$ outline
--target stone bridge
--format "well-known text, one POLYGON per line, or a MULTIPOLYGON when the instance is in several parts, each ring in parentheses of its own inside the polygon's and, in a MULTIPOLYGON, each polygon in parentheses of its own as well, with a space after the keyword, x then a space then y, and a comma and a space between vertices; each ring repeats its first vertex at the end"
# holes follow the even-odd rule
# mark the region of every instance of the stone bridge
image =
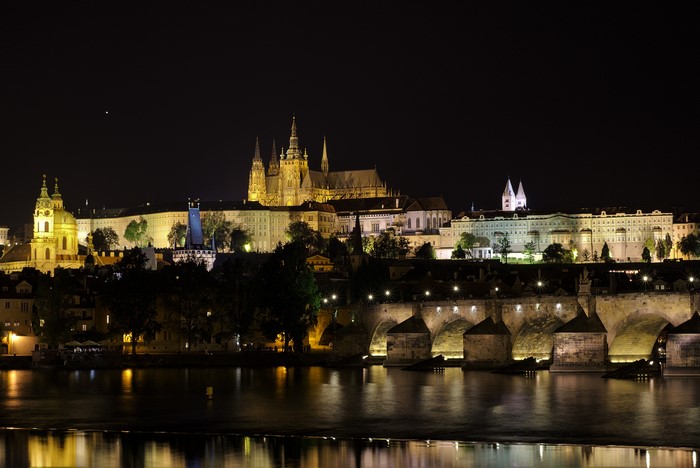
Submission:
MULTIPOLYGON (((607 332, 608 361, 625 362, 650 358, 657 339, 667 325, 676 326, 690 319, 699 308, 694 292, 649 291, 629 293, 569 296, 537 296, 505 298, 493 297, 472 299, 366 304, 358 309, 338 310, 337 323, 343 327, 352 323, 353 327, 367 334, 360 351, 375 357, 387 356, 387 331, 413 316, 422 318, 430 331, 433 356, 442 355, 446 358, 462 359, 463 355, 463 333, 490 316, 495 322, 502 321, 511 333, 512 359, 524 359, 530 356, 540 359, 551 359, 555 330, 581 313, 597 313, 607 332)), ((331 325, 330 314, 322 309, 317 327, 310 335, 311 344, 331 325)))

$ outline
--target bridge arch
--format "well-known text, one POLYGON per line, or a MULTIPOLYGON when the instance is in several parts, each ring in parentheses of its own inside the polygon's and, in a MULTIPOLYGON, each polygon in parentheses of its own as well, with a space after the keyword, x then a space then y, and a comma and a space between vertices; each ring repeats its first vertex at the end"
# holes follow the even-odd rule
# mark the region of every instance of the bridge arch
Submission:
POLYGON ((554 331, 565 323, 558 317, 550 315, 538 317, 525 321, 517 334, 513 339, 512 358, 515 360, 521 360, 530 357, 540 360, 546 360, 551 359, 554 340, 554 331))
POLYGON ((654 346, 663 329, 670 323, 666 318, 660 315, 652 313, 638 313, 628 317, 618 324, 609 343, 608 358, 611 362, 631 362, 641 359, 650 359, 654 351, 654 346))
POLYGON ((432 356, 442 355, 448 359, 464 359, 464 340, 463 335, 465 331, 475 325, 462 317, 460 317, 455 320, 444 324, 442 328, 435 334, 432 347, 432 356))
POLYGON ((393 318, 389 320, 383 321, 376 326, 371 338, 369 348, 369 356, 387 356, 387 331, 398 324, 393 318))

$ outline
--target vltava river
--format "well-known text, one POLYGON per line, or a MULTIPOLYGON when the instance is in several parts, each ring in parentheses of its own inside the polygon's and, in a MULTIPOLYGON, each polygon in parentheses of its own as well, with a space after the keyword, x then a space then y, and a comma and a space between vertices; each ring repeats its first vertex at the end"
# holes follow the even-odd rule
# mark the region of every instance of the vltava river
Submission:
POLYGON ((531 377, 504 375, 448 368, 443 372, 410 371, 377 366, 357 369, 333 369, 321 367, 95 370, 0 370, 0 415, 4 466, 362 466, 694 466, 700 449, 700 378, 669 377, 638 381, 603 379, 600 374, 551 374, 544 370, 531 377))

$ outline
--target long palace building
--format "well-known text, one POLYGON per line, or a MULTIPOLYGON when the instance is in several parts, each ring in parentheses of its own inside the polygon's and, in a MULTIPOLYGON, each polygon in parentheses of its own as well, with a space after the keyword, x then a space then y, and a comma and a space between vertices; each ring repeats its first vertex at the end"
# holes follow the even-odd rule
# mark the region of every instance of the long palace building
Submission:
MULTIPOLYGON (((252 251, 271 252, 279 242, 286 242, 285 231, 292 222, 303 221, 327 239, 334 235, 343 240, 351 235, 358 217, 362 236, 375 236, 390 228, 408 239, 412 248, 429 241, 440 259, 449 259, 462 233, 471 233, 478 239, 472 254, 476 259, 497 257, 499 241, 506 235, 510 243, 509 259, 523 258, 526 244, 535 245, 535 258, 552 243, 558 243, 567 249, 576 249, 579 261, 591 260, 600 255, 606 243, 612 258, 619 262, 641 261, 644 245, 671 237, 674 247, 666 258, 681 258, 676 246, 683 237, 700 231, 700 218, 693 212, 675 217, 672 212, 632 210, 609 208, 570 213, 537 211, 529 207, 522 182, 514 189, 509 178, 501 195, 501 209, 463 212, 454 217, 442 197, 415 198, 393 194, 374 170, 330 171, 325 141, 319 172, 309 169, 309 156, 299 150, 296 121, 292 120, 289 148, 277 158, 274 151, 267 168, 263 164, 257 139, 249 179, 248 198, 240 201, 200 201, 199 208, 203 220, 213 212, 231 222, 232 228, 246 230, 251 238, 252 251)), ((133 221, 146 220, 148 240, 155 249, 172 248, 168 235, 175 224, 188 224, 188 202, 149 204, 131 208, 111 209, 82 208, 72 213, 65 208, 56 183, 53 195, 49 195, 44 176, 34 212, 33 235, 30 242, 5 248, 0 263, 0 271, 17 271, 28 266, 48 272, 58 267, 78 267, 89 252, 89 234, 100 228, 112 228, 119 236, 118 250, 134 246, 123 238, 127 227, 133 221), (79 255, 79 245, 83 247, 84 255, 79 255)))

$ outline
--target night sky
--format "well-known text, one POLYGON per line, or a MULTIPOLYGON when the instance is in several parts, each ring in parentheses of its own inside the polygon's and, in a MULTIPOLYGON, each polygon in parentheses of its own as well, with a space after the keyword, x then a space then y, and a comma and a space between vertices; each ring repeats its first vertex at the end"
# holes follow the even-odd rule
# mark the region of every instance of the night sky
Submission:
POLYGON ((292 115, 296 116, 301 147, 308 149, 310 168, 319 171, 323 136, 327 138, 331 171, 376 168, 389 187, 414 197, 443 195, 454 214, 470 209, 498 209, 507 177, 523 182, 530 209, 571 211, 594 207, 700 210, 696 163, 700 147, 697 12, 639 2, 601 2, 596 9, 587 2, 455 3, 455 10, 398 3, 392 8, 359 2, 327 2, 296 9, 231 1, 232 7, 151 8, 123 9, 119 2, 108 2, 114 9, 91 10, 78 2, 56 2, 57 6, 0 7, 0 153, 2 162, 0 225, 13 227, 29 222, 44 172, 52 189, 56 176, 68 210, 84 207, 127 207, 149 202, 187 202, 187 198, 244 200, 256 137, 260 137, 263 160, 268 164, 273 138, 278 150, 288 147, 292 115))

